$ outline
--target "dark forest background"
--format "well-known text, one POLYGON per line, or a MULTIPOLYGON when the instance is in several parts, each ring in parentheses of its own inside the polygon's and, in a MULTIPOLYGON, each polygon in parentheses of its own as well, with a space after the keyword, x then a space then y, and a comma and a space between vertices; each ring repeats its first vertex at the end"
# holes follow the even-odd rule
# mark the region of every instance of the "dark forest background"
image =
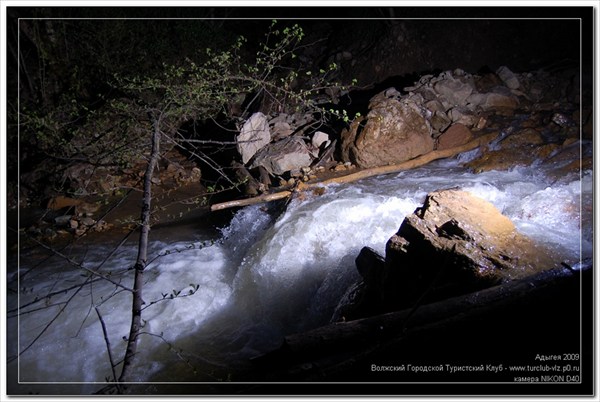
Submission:
MULTIPOLYGON (((385 8, 367 7, 345 8, 258 7, 248 8, 79 7, 61 8, 8 8, 7 12, 7 87, 8 93, 7 162, 9 197, 16 198, 18 181, 29 197, 42 198, 52 191, 62 189, 65 169, 83 159, 90 159, 73 140, 84 131, 88 143, 100 140, 101 125, 126 123, 111 115, 100 118, 93 114, 112 101, 125 98, 134 103, 140 101, 124 94, 115 81, 115 76, 141 80, 159 75, 166 65, 178 66, 189 60, 199 64, 206 62, 205 48, 228 49, 242 35, 248 40, 241 50, 240 60, 251 59, 274 18, 284 27, 298 23, 306 33, 295 68, 323 69, 333 61, 338 63, 335 79, 345 85, 355 80, 363 87, 369 87, 395 76, 415 76, 428 72, 459 68, 471 73, 493 71, 503 64, 518 72, 529 71, 563 63, 582 63, 591 80, 592 42, 592 8, 534 7, 512 8, 469 8, 459 7, 385 8), (95 119, 92 128, 81 129, 95 119)), ((146 147, 144 142, 132 137, 123 147, 146 147)), ((115 150, 100 146, 93 153, 115 154, 115 150)), ((98 159, 97 163, 118 164, 124 161, 98 159)), ((123 152, 117 156, 125 160, 130 154, 123 152)))

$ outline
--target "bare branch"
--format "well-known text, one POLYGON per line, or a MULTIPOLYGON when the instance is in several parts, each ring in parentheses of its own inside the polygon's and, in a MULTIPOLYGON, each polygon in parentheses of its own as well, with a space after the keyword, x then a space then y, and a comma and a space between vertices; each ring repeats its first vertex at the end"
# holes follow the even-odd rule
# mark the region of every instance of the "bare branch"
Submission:
POLYGON ((58 318, 64 311, 69 304, 73 299, 81 290, 84 287, 82 286, 77 289, 69 299, 65 302, 63 307, 59 311, 45 326, 40 332, 23 350, 18 353, 18 355, 8 360, 9 363, 19 357, 34 345, 37 341, 50 327, 58 318))
MULTIPOLYGON (((32 301, 22 305, 14 309, 6 311, 9 314, 17 312, 19 313, 17 315, 7 316, 10 318, 40 310, 47 307, 30 310, 23 312, 21 310, 29 306, 39 303, 52 297, 61 294, 65 294, 69 291, 77 288, 83 286, 88 283, 92 284, 99 281, 103 280, 105 279, 100 277, 90 281, 88 279, 84 282, 56 291, 47 294, 42 297, 37 297, 32 301)), ((117 246, 107 255, 101 263, 96 269, 99 270, 108 260, 125 242, 129 237, 136 229, 130 230, 117 246)), ((130 289, 121 287, 121 289, 126 291, 130 291, 130 289)), ((128 269, 124 270, 128 272, 128 269)))
POLYGON ((31 241, 32 240, 44 248, 59 256, 71 264, 90 273, 91 274, 107 281, 114 284, 114 285, 130 292, 133 292, 133 289, 127 287, 115 281, 109 277, 89 268, 86 267, 80 263, 77 262, 62 253, 43 243, 34 238, 30 237, 31 241))
MULTIPOLYGON (((99 321, 101 325, 107 350, 108 355, 114 381, 118 380, 117 379, 116 371, 115 369, 116 365, 115 365, 111 349, 111 347, 107 332, 105 323, 99 310, 97 306, 95 308, 99 321)), ((117 382, 116 386, 119 393, 121 393, 121 387, 117 382)))

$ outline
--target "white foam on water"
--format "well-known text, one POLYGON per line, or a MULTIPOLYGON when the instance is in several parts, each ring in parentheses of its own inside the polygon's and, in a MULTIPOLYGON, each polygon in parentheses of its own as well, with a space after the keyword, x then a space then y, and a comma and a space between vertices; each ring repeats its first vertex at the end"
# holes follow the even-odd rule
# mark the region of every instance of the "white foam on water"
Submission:
MULTIPOLYGON (((574 266, 582 259, 592 256, 591 210, 593 201, 591 172, 587 172, 579 179, 552 182, 534 169, 516 169, 506 172, 467 173, 453 162, 444 162, 402 173, 366 179, 354 184, 327 186, 323 195, 293 199, 282 214, 276 218, 264 206, 253 206, 239 210, 214 244, 203 246, 199 243, 153 244, 152 255, 172 250, 170 254, 161 257, 146 269, 144 299, 147 304, 175 291, 185 293, 199 285, 195 295, 155 303, 143 311, 145 331, 159 334, 199 362, 221 365, 251 357, 278 345, 284 335, 327 323, 346 290, 359 279, 354 262, 362 246, 370 246, 383 255, 387 239, 397 231, 404 217, 421 205, 427 193, 441 188, 459 187, 489 201, 515 222, 519 230, 539 241, 562 250, 565 260, 574 266)), ((83 290, 44 335, 19 359, 21 379, 29 381, 103 381, 110 373, 105 344, 93 304, 98 304, 108 328, 115 355, 122 357, 130 316, 130 294, 123 292, 102 303, 117 288, 108 282, 99 282, 83 290)), ((196 378, 184 364, 180 370, 172 368, 179 360, 156 335, 141 337, 139 360, 136 365, 137 380, 155 379, 168 366, 170 378, 192 380, 196 378)), ((21 283, 22 287, 34 287, 34 292, 21 294, 21 305, 49 288, 58 288, 82 280, 81 271, 63 265, 48 268, 47 280, 21 283)), ((19 323, 21 349, 35 338, 61 306, 21 316, 19 323)), ((118 254, 104 269, 116 271, 132 266, 135 258, 135 247, 118 254)), ((103 253, 86 263, 93 268, 103 253)), ((73 293, 49 301, 58 302, 73 293)), ((132 271, 126 284, 131 285, 132 271)))

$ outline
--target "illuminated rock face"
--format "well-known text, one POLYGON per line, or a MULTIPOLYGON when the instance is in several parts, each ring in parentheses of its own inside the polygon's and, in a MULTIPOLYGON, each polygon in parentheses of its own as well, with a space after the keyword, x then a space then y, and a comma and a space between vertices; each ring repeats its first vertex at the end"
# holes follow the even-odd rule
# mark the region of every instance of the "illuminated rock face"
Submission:
POLYGON ((423 206, 405 218, 397 234, 391 237, 386 246, 385 281, 385 299, 392 303, 417 299, 428 287, 445 288, 447 293, 454 295, 481 288, 506 280, 521 278, 542 270, 556 267, 558 262, 553 259, 550 251, 541 247, 517 231, 513 223, 490 203, 461 190, 452 189, 433 192, 428 195, 423 206))
POLYGON ((370 111, 366 118, 366 123, 361 119, 355 120, 349 130, 345 130, 342 134, 342 151, 344 155, 344 160, 348 160, 360 167, 367 168, 399 163, 427 153, 434 149, 434 141, 431 135, 431 128, 418 104, 411 100, 403 98, 393 87, 372 98, 369 105, 370 111))
POLYGON ((356 260, 357 268, 364 281, 352 305, 343 313, 350 319, 411 307, 418 303, 427 303, 473 292, 505 281, 526 277, 540 271, 557 267, 560 262, 551 251, 535 243, 527 237, 519 233, 510 219, 499 212, 492 204, 458 188, 430 192, 423 205, 405 218, 398 231, 387 241, 385 258, 365 246, 356 260))

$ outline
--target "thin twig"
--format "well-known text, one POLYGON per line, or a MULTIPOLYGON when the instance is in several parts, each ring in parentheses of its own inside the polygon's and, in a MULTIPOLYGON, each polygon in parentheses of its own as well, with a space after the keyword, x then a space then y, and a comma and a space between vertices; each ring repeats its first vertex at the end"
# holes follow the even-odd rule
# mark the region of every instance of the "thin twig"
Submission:
MULTIPOLYGON (((117 381, 117 377, 115 368, 116 366, 112 354, 110 343, 107 332, 105 323, 99 310, 97 306, 94 306, 101 325, 107 350, 110 363, 113 377, 114 381, 117 381)), ((119 383, 116 383, 117 391, 120 393, 122 393, 119 383)))
POLYGON ((58 313, 51 319, 37 336, 30 342, 28 346, 24 348, 21 352, 19 352, 17 356, 12 358, 8 362, 12 361, 19 357, 34 345, 37 341, 48 329, 58 318, 64 311, 69 304, 73 299, 81 290, 85 285, 84 283, 65 303, 58 313))
MULTIPOLYGON (((89 281, 86 278, 86 282, 77 284, 64 289, 63 289, 49 293, 42 297, 36 297, 36 299, 11 310, 8 310, 7 313, 14 313, 19 311, 18 315, 27 314, 27 313, 37 311, 43 308, 21 312, 20 310, 31 305, 41 302, 47 299, 62 293, 66 293, 71 290, 82 286, 89 281)), ((128 238, 135 230, 135 229, 129 231, 121 241, 104 259, 96 269, 99 270, 107 261, 125 242, 128 238)), ((97 278, 88 283, 94 283, 101 280, 106 278, 97 278)), ((120 287, 124 290, 130 291, 129 288, 120 287)), ((9 316, 8 318, 17 317, 15 316, 9 316)))
POLYGON ((133 289, 127 287, 98 272, 86 267, 79 263, 73 260, 69 257, 54 249, 48 246, 34 238, 29 238, 44 248, 59 256, 71 264, 105 280, 110 282, 119 287, 130 292, 133 292, 133 289))

